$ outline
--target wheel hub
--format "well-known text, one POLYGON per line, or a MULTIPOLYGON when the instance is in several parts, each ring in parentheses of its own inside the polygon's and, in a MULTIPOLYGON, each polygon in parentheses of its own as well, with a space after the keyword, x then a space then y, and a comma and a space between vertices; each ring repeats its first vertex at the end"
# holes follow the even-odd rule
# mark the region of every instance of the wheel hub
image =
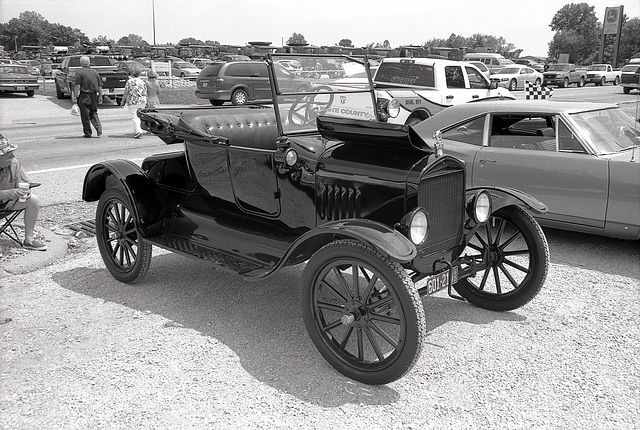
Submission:
POLYGON ((353 325, 360 328, 366 326, 369 320, 368 311, 366 307, 360 301, 354 300, 347 303, 346 310, 345 314, 341 318, 341 323, 346 326, 347 325, 353 325))
POLYGON ((503 253, 501 249, 496 246, 490 246, 487 250, 485 256, 485 260, 489 266, 497 266, 502 262, 503 258, 503 253))

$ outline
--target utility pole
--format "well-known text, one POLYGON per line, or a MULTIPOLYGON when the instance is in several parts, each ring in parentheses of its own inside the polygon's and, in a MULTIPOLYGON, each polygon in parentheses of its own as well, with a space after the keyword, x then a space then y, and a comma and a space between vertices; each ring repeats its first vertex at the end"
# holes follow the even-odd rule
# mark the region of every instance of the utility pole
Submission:
POLYGON ((155 47, 156 43, 156 33, 155 14, 155 0, 152 0, 152 9, 153 27, 153 44, 155 47))

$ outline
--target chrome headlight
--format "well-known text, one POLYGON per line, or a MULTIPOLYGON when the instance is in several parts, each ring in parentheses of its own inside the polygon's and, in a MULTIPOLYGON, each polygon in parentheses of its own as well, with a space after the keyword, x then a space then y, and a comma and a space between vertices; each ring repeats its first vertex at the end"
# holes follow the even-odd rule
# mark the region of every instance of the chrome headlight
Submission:
POLYGON ((428 235, 429 225, 427 212, 422 208, 418 207, 404 216, 399 226, 401 231, 416 245, 420 245, 425 242, 428 235))
POLYGON ((285 154, 285 161, 286 165, 290 167, 294 166, 297 162, 298 160, 298 156, 297 152, 293 149, 288 149, 285 154))
POLYGON ((394 118, 398 116, 400 112, 400 103, 395 99, 389 100, 385 98, 379 98, 377 102, 377 108, 379 117, 381 121, 386 121, 390 118, 394 118))
POLYGON ((487 221, 490 217, 492 211, 492 207, 490 195, 485 191, 481 191, 474 195, 470 203, 469 208, 470 215, 476 223, 483 223, 487 221))
POLYGON ((398 100, 394 99, 391 99, 386 106, 386 110, 389 116, 389 117, 394 118, 398 116, 400 112, 400 104, 398 100))

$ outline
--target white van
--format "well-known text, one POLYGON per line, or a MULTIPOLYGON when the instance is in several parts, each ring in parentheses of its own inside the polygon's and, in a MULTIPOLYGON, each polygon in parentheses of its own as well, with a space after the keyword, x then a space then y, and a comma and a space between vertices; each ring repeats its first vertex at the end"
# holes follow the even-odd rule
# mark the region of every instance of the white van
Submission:
POLYGON ((468 61, 480 61, 484 63, 489 69, 490 73, 493 74, 500 69, 509 65, 515 64, 514 62, 506 58, 500 54, 494 53, 469 53, 464 55, 463 60, 468 61))

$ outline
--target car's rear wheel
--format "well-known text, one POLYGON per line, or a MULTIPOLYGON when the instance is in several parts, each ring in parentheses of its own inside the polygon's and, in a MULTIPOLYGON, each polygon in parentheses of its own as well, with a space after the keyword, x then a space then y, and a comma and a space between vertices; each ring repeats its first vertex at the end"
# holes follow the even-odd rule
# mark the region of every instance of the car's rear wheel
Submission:
POLYGON ((535 81, 535 86, 540 86, 541 84, 541 79, 539 78, 538 77, 535 81))
POLYGON ((64 99, 65 97, 65 95, 62 89, 61 89, 59 85, 56 80, 55 88, 56 86, 56 93, 57 99, 64 99))
POLYGON ((616 76, 613 82, 613 85, 618 85, 620 81, 620 78, 617 76, 616 76))
POLYGON ((303 276, 301 300, 304 323, 311 338, 318 350, 331 365, 346 376, 364 383, 373 384, 383 384, 397 380, 410 370, 419 358, 426 330, 424 310, 415 286, 402 267, 369 245, 353 240, 338 240, 326 245, 315 253, 308 263, 303 276))
POLYGON ((96 212, 96 236, 99 250, 103 260, 110 273, 118 280, 125 283, 133 283, 141 279, 146 273, 150 264, 152 253, 152 246, 139 235, 131 202, 123 190, 119 188, 109 188, 101 195, 96 212))
POLYGON ((511 91, 515 91, 517 87, 517 83, 516 79, 512 79, 509 84, 508 89, 511 91))
POLYGON ((577 84, 577 87, 583 87, 585 85, 585 81, 584 77, 581 77, 577 84))
POLYGON ((30 90, 26 92, 27 97, 33 97, 35 95, 35 91, 34 90, 30 90))
POLYGON ((522 306, 532 300, 544 284, 549 264, 549 252, 547 242, 541 228, 531 215, 517 205, 498 210, 485 225, 479 229, 467 245, 464 253, 473 260, 473 266, 477 270, 474 276, 461 279, 453 286, 459 294, 471 303, 485 309, 500 311, 511 310, 522 306))
POLYGON ((241 89, 236 89, 232 94, 231 98, 232 104, 237 106, 240 105, 244 105, 247 103, 248 99, 248 95, 246 91, 241 89))

